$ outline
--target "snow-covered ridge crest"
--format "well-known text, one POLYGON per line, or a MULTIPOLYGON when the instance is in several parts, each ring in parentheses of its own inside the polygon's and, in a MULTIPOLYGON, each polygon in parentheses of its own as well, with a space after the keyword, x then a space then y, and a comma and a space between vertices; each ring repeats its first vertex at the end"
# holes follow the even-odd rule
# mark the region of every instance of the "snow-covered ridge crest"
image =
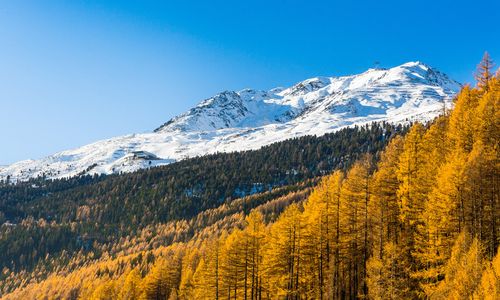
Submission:
POLYGON ((337 77, 317 77, 308 79, 287 88, 277 88, 266 91, 247 89, 239 91, 225 91, 202 101, 195 107, 165 123, 151 133, 127 135, 97 142, 75 149, 61 152, 38 160, 25 160, 8 166, 0 167, 0 179, 23 180, 44 175, 51 179, 82 174, 129 172, 144 168, 171 163, 185 158, 217 152, 225 152, 255 149, 280 140, 306 135, 321 135, 349 126, 360 125, 376 121, 386 121, 396 123, 431 120, 442 112, 444 107, 451 107, 453 98, 461 86, 446 75, 420 62, 409 62, 390 69, 370 69, 361 74, 337 77))

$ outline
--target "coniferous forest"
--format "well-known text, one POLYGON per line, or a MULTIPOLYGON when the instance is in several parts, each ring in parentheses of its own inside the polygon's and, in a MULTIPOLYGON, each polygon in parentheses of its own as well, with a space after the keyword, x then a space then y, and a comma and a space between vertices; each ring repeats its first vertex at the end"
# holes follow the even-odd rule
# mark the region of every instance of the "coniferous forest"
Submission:
POLYGON ((274 144, 255 151, 210 155, 133 173, 108 176, 87 176, 51 181, 40 178, 24 183, 2 183, 0 190, 0 254, 0 293, 6 299, 500 299, 500 205, 499 201, 500 139, 500 72, 494 72, 486 55, 477 72, 477 86, 464 86, 454 101, 454 108, 428 124, 413 123, 410 127, 381 124, 343 130, 321 137, 305 137, 274 144))

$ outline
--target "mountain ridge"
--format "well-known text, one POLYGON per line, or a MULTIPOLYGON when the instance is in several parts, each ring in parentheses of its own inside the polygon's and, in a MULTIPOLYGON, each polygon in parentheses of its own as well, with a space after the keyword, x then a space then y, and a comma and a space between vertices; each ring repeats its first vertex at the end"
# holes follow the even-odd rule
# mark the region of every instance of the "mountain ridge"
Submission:
POLYGON ((436 69, 417 61, 386 69, 370 69, 360 74, 336 77, 313 77, 286 88, 276 88, 265 91, 261 90, 245 89, 238 91, 224 91, 202 101, 198 105, 171 119, 150 133, 126 135, 96 142, 75 149, 63 151, 38 160, 25 160, 0 169, 0 180, 25 180, 42 175, 48 178, 72 177, 80 174, 107 174, 130 171, 171 163, 185 158, 219 152, 226 152, 256 149, 268 144, 290 138, 308 135, 322 135, 345 127, 383 121, 394 123, 407 123, 413 121, 429 121, 451 106, 453 97, 461 85, 436 69))

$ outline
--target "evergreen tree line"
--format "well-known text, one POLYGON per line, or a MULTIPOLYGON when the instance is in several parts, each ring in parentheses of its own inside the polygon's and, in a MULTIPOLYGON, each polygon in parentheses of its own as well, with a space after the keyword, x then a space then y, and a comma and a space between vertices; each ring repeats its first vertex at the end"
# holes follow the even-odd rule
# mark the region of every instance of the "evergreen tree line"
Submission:
MULTIPOLYGON (((374 125, 345 129, 320 137, 311 136, 293 139, 267 146, 259 150, 236 153, 222 153, 184 160, 173 164, 132 173, 107 176, 85 176, 55 180, 40 178, 14 184, 0 183, 0 225, 0 270, 6 268, 11 271, 31 270, 48 256, 57 256, 64 251, 67 256, 83 251, 99 256, 103 245, 118 244, 120 239, 140 234, 149 224, 165 224, 171 221, 194 218, 200 212, 231 203, 235 199, 256 193, 261 194, 261 201, 280 195, 265 192, 312 179, 338 168, 346 168, 361 154, 367 152, 377 154, 392 137, 405 131, 405 127, 386 124, 374 125)), ((255 206, 243 207, 246 212, 255 206)), ((286 189, 281 191, 282 195, 291 191, 286 189)))

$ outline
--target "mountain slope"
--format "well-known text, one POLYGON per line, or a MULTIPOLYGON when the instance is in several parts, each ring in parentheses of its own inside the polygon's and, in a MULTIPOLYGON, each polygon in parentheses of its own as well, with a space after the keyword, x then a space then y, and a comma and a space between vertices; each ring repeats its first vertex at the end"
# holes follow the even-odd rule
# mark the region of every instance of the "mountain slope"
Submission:
MULTIPOLYGON (((37 179, 12 185, 0 184, 0 254, 0 270, 7 268, 12 271, 31 270, 50 253, 50 258, 56 257, 64 250, 65 255, 73 255, 82 251, 94 251, 97 256, 101 249, 119 243, 119 239, 127 236, 133 239, 140 235, 137 230, 176 220, 187 220, 206 210, 232 203, 235 199, 268 191, 274 194, 278 190, 302 183, 309 186, 321 176, 334 170, 347 168, 360 157, 368 153, 374 157, 396 136, 405 134, 407 127, 387 124, 377 124, 358 128, 346 128, 320 137, 306 136, 276 143, 251 151, 221 153, 186 159, 172 164, 125 174, 105 176, 82 176, 48 181, 37 179)), ((10 282, 0 275, 0 295, 4 284, 10 282)), ((241 210, 247 212, 255 206, 247 205, 241 210)), ((41 277, 40 272, 34 272, 35 276, 41 277)), ((42 263, 42 267, 45 271, 48 266, 42 263)))
POLYGON ((341 77, 321 77, 308 79, 288 88, 277 88, 267 91, 246 89, 238 92, 226 91, 203 101, 199 105, 172 119, 151 133, 127 135, 97 142, 75 149, 61 152, 39 160, 25 160, 0 169, 0 179, 23 180, 44 175, 50 178, 59 178, 81 174, 129 172, 148 167, 167 164, 186 158, 218 152, 226 152, 256 149, 268 144, 290 138, 308 135, 321 135, 348 126, 360 125, 376 121, 403 123, 410 121, 428 121, 440 114, 444 107, 450 107, 453 96, 460 89, 460 84, 450 79, 444 74, 420 62, 410 62, 390 69, 371 69, 361 74, 341 77))

